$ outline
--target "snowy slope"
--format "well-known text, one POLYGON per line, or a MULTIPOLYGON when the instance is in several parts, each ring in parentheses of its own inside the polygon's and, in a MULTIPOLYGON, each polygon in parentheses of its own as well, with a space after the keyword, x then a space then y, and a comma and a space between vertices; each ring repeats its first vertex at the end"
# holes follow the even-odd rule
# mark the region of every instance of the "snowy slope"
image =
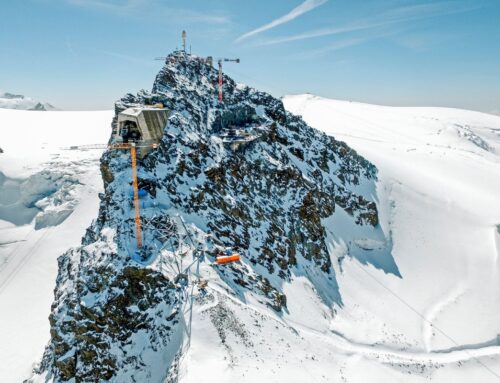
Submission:
POLYGON ((500 148, 500 118, 475 112, 437 108, 394 108, 327 100, 311 96, 291 96, 284 99, 285 108, 301 116, 312 126, 340 139, 377 166, 379 173, 376 194, 382 227, 392 243, 392 253, 401 277, 361 263, 351 255, 360 247, 376 253, 383 243, 375 241, 346 240, 358 234, 339 210, 325 222, 330 231, 330 249, 342 300, 342 306, 327 307, 318 296, 318 290, 306 278, 297 276, 284 286, 288 310, 280 316, 259 306, 246 294, 244 304, 232 295, 230 288, 219 280, 210 269, 202 266, 201 275, 210 281, 208 298, 198 299, 194 308, 191 344, 178 370, 181 382, 368 382, 500 382, 499 297, 500 208, 498 201, 500 182, 499 152, 500 148))
MULTIPOLYGON (((338 269, 340 293, 344 296, 344 305, 330 324, 331 330, 354 343, 407 352, 435 352, 429 356, 452 354, 460 350, 470 356, 483 352, 499 354, 500 347, 500 206, 498 199, 500 190, 500 117, 461 110, 437 108, 394 108, 331 100, 308 95, 285 97, 284 102, 287 109, 302 116, 310 125, 344 141, 379 168, 378 196, 382 225, 392 238, 394 259, 403 278, 398 278, 346 258, 338 269)), ((461 373, 465 382, 488 370, 475 361, 467 369, 471 375, 461 373)), ((500 374, 500 363, 497 357, 480 361, 500 374)), ((490 372, 480 381, 498 381, 490 372)))
POLYGON ((176 52, 159 74, 152 91, 126 96, 117 103, 117 111, 138 103, 162 102, 172 111, 159 149, 139 164, 139 179, 150 190, 141 203, 146 243, 151 246, 143 260, 133 250, 134 237, 128 183, 130 179, 128 156, 123 153, 105 153, 102 164, 106 186, 98 218, 88 231, 82 246, 62 256, 51 318, 52 337, 40 369, 34 374, 32 382, 89 381, 216 382, 471 382, 497 382, 500 376, 498 255, 500 214, 495 200, 499 190, 498 157, 500 120, 496 117, 457 110, 410 108, 391 108, 325 100, 310 96, 287 97, 284 104, 314 127, 345 141, 379 169, 359 157, 348 147, 305 126, 301 120, 283 112, 281 103, 268 95, 238 85, 225 77, 225 105, 217 104, 215 84, 216 72, 198 59, 176 52), (341 187, 322 194, 321 211, 304 203, 299 224, 305 224, 315 210, 323 213, 320 225, 326 231, 325 272, 299 253, 297 262, 274 265, 272 256, 279 253, 281 244, 308 234, 304 228, 295 231, 298 219, 285 220, 305 199, 290 200, 290 194, 312 190, 326 180, 341 184, 353 195, 377 201, 378 215, 371 225, 353 223, 358 206, 327 198, 337 197, 341 187), (232 108, 243 115, 245 108, 264 119, 262 139, 232 155, 218 137, 217 109, 232 108), (164 237, 172 238, 176 230, 161 233, 161 221, 181 213, 194 238, 193 248, 154 252, 153 245, 164 237), (213 264, 214 240, 230 247, 240 238, 242 262, 222 268, 213 264), (185 288, 174 267, 179 258, 188 265, 199 248, 209 248, 198 272, 189 271, 185 288), (271 251, 266 252, 261 239, 274 222, 271 251), (349 174, 362 162, 370 179, 359 182, 358 174, 349 174), (205 293, 196 286, 199 277, 209 282, 205 293), (255 201, 270 210, 256 214, 255 201), (330 161, 322 162, 330 148, 336 150, 330 161))
MULTIPOLYGON (((257 294, 243 290, 235 295, 235 285, 207 263, 201 264, 200 275, 209 282, 206 296, 195 289, 191 342, 176 365, 166 360, 155 360, 155 370, 143 373, 161 377, 168 368, 180 382, 462 382, 496 382, 500 380, 499 303, 500 208, 497 197, 500 193, 500 118, 474 112, 434 108, 393 108, 329 100, 303 95, 284 98, 286 109, 303 116, 307 123, 347 143, 379 168, 376 197, 382 229, 368 237, 338 206, 335 215, 322 221, 329 232, 329 248, 342 303, 328 306, 320 297, 331 284, 322 285, 320 276, 298 267, 292 278, 280 285, 287 298, 287 308, 280 313, 261 303, 257 294), (383 247, 391 246, 395 264, 376 265, 383 247)), ((0 244, 0 382, 19 382, 30 376, 32 365, 39 360, 49 336, 49 314, 57 270, 56 258, 70 247, 78 245, 85 230, 97 215, 102 182, 98 160, 103 150, 84 148, 68 150, 71 146, 107 143, 113 112, 61 112, 37 113, 0 110, 0 126, 10 128, 0 154, 0 244), (40 228, 34 231, 38 216, 40 228)), ((139 335, 132 343, 136 349, 146 345, 139 335)), ((97 247, 88 262, 101 251, 97 247)), ((153 267, 162 269, 157 260, 153 267)), ((184 321, 192 315, 187 310, 184 321)))
POLYGON ((437 108, 395 108, 328 100, 310 96, 291 96, 283 99, 287 109, 302 116, 312 126, 345 141, 379 168, 377 196, 382 226, 391 239, 392 250, 401 278, 364 264, 348 255, 357 247, 371 248, 375 252, 380 244, 376 242, 345 243, 352 228, 338 211, 327 224, 331 231, 330 246, 343 303, 341 307, 326 307, 319 298, 317 289, 305 278, 296 277, 284 286, 288 310, 280 317, 256 304, 248 295, 244 304, 233 296, 229 287, 220 281, 210 269, 202 266, 201 275, 210 281, 208 298, 199 299, 194 309, 191 344, 178 370, 181 382, 354 382, 500 382, 499 297, 500 207, 500 171, 498 154, 500 149, 500 118, 475 112, 437 108))
POLYGON ((47 111, 56 109, 51 104, 34 100, 33 98, 27 97, 23 95, 19 95, 6 92, 0 92, 0 108, 5 109, 29 110, 42 111, 47 111))
POLYGON ((375 251, 381 244, 376 241, 349 243, 345 240, 353 229, 338 211, 326 224, 331 231, 330 249, 343 303, 341 307, 326 307, 319 298, 317 290, 306 278, 296 277, 284 286, 288 310, 281 318, 253 303, 247 295, 245 304, 234 298, 227 287, 208 268, 202 267, 201 274, 210 281, 208 299, 198 300, 194 310, 191 345, 179 369, 181 382, 358 382, 500 382, 499 297, 500 209, 497 198, 500 193, 500 118, 475 112, 438 108, 394 108, 330 100, 306 95, 285 97, 284 102, 286 109, 301 116, 311 125, 345 142, 377 166, 379 179, 376 193, 382 227, 392 241, 392 250, 401 278, 364 264, 349 256, 357 246, 375 251))
POLYGON ((37 113, 13 110, 0 110, 0 123, 3 138, 0 144, 3 151, 0 155, 0 365, 0 382, 20 382, 30 375, 33 364, 40 359, 44 347, 50 336, 48 319, 57 272, 56 258, 70 247, 79 245, 86 228, 95 217, 98 207, 98 194, 102 189, 102 181, 99 170, 99 159, 104 149, 66 150, 69 146, 91 144, 106 144, 109 135, 112 112, 57 112, 37 113))

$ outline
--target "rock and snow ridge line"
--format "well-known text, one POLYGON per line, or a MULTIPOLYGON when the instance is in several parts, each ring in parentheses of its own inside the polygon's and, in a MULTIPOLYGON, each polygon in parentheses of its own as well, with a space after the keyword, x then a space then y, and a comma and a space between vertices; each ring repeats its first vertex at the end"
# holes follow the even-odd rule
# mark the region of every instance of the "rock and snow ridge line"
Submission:
MULTIPOLYGON (((194 317, 192 346, 180 368, 180 381, 189 382, 207 378, 206 370, 215 371, 217 382, 269 380, 274 381, 329 381, 334 380, 355 382, 378 381, 471 381, 491 382, 498 381, 472 360, 468 362, 466 352, 457 363, 457 353, 448 361, 433 362, 438 350, 449 349, 449 344, 437 334, 427 333, 422 325, 374 284, 370 284, 360 267, 364 267, 423 311, 429 306, 429 316, 448 332, 451 323, 456 322, 459 326, 450 332, 462 344, 482 344, 495 334, 495 313, 484 310, 496 306, 480 300, 472 302, 467 297, 481 282, 492 283, 484 274, 474 275, 483 270, 492 270, 491 261, 483 262, 483 257, 498 256, 499 240, 495 210, 484 216, 490 195, 495 193, 495 166, 489 166, 494 157, 481 153, 476 145, 470 146, 468 140, 456 141, 453 124, 467 125, 494 149, 498 147, 494 139, 499 124, 487 116, 478 116, 462 111, 407 109, 404 114, 399 108, 387 108, 357 104, 351 110, 350 103, 332 102, 327 111, 300 114, 310 123, 346 141, 374 163, 379 170, 377 193, 382 225, 387 225, 395 246, 394 253, 403 278, 399 280, 376 269, 345 257, 342 266, 343 270, 336 269, 344 302, 333 318, 316 298, 315 287, 297 277, 285 285, 288 312, 282 318, 298 330, 305 325, 319 335, 310 338, 305 330, 300 341, 294 340, 293 334, 273 328, 275 321, 256 316, 261 326, 256 328, 254 349, 260 356, 250 355, 258 364, 242 357, 247 353, 230 334, 226 334, 226 344, 231 345, 231 356, 239 359, 228 369, 227 350, 220 345, 219 333, 215 333, 205 317, 194 317), (468 176, 472 167, 483 176, 476 188, 483 188, 486 202, 479 204, 455 194, 457 190, 436 187, 437 178, 423 177, 432 170, 441 169, 445 163, 449 171, 439 174, 454 185, 461 173, 453 170, 455 165, 468 176), (338 350, 332 342, 336 333, 349 340, 348 344, 362 344, 373 357, 366 359, 359 348, 348 346, 345 353, 338 350), (465 302, 441 301, 442 292, 459 291, 460 284, 466 288, 465 302), (460 305, 471 309, 449 320, 445 317, 460 305), (471 258, 472 253, 465 239, 479 245, 478 259, 471 258), (417 340, 407 346, 398 331, 417 340), (394 126, 412 127, 402 132, 397 129, 392 133, 394 126), (436 241, 433 229, 443 238, 442 244, 436 241), (408 163, 420 166, 419 172, 407 167, 408 163), (471 332, 468 323, 472 318, 476 332, 471 332), (264 347, 257 347, 266 338, 272 340, 264 347), (465 155, 464 161, 458 161, 455 152, 465 155), (397 173, 394 164, 400 165, 406 171, 397 173), (388 349, 403 355, 398 357, 391 353, 385 358, 388 349), (412 362, 412 352, 423 357, 412 362), (471 317, 478 308, 479 322, 471 317), (458 264, 472 265, 468 270, 461 269, 458 264), (482 244, 496 246, 497 253, 482 244), (456 255, 457 259, 447 257, 447 252, 456 255), (455 238, 464 239, 454 247, 455 238), (456 234, 451 238, 444 228, 456 234), (407 141, 398 136, 406 132, 407 141), (315 115, 322 118, 319 122, 312 119, 315 115), (418 251, 410 252, 409 248, 416 246, 418 251), (372 148, 376 139, 381 145, 372 148), (442 246, 440 252, 433 249, 438 245, 442 246), (421 178, 411 179, 408 175, 416 175, 421 178), (322 121, 330 122, 323 126, 318 125, 322 121), (427 241, 426 247, 422 248, 423 240, 427 241), (436 196, 435 190, 443 190, 436 196)), ((247 319, 246 310, 255 308, 272 318, 277 316, 247 295, 245 305, 230 293, 231 301, 238 304, 230 308, 250 332, 254 321, 247 319)), ((211 277, 210 288, 217 291, 233 291, 211 270, 201 270, 211 277)), ((498 362, 496 346, 481 349, 481 354, 493 350, 488 358, 472 353, 496 370, 498 362)), ((338 244, 331 250, 340 253, 343 248, 342 243, 333 239, 338 244)), ((213 305, 224 307, 215 303, 202 302, 200 309, 213 305)), ((213 313, 228 313, 227 309, 216 309, 213 313)), ((107 126, 110 117, 102 120, 107 126)), ((367 243, 358 241, 365 249, 367 243)), ((484 296, 494 302, 494 297, 484 296)))
MULTIPOLYGON (((142 201, 141 217, 148 222, 143 231, 143 254, 147 259, 147 267, 132 256, 135 244, 130 196, 130 169, 128 153, 106 152, 102 159, 101 167, 105 187, 98 218, 87 232, 82 246, 59 258, 60 270, 51 320, 52 336, 41 369, 56 381, 101 379, 120 381, 135 379, 163 380, 169 365, 185 355, 182 327, 182 308, 186 300, 182 287, 172 283, 178 277, 161 266, 177 251, 157 253, 163 245, 160 229, 171 214, 180 214, 206 252, 208 261, 223 248, 231 248, 243 255, 243 262, 225 267, 213 267, 210 262, 202 263, 200 272, 209 275, 211 282, 224 285, 236 296, 276 315, 299 315, 288 310, 294 302, 286 297, 285 287, 297 277, 304 278, 311 284, 318 303, 324 306, 340 306, 342 302, 327 244, 329 234, 337 234, 336 225, 344 225, 344 230, 335 239, 353 246, 352 256, 398 277, 397 266, 391 258, 389 245, 379 224, 374 196, 376 168, 346 145, 309 127, 300 119, 285 111, 281 102, 269 95, 248 87, 238 86, 228 76, 224 80, 225 104, 217 102, 217 70, 195 57, 178 51, 170 56, 156 78, 152 93, 141 91, 137 96, 127 95, 115 105, 117 113, 129 107, 160 102, 169 110, 169 118, 159 148, 139 162, 138 181, 148 193, 142 201), (258 134, 258 138, 238 148, 225 144, 223 137, 229 125, 258 134), (368 239, 384 245, 374 249, 354 245, 356 239, 368 239), (157 369, 158 359, 165 360, 165 368, 157 369), (130 313, 125 318, 118 315, 122 309, 130 313), (134 348, 127 346, 130 342, 142 345, 134 348), (338 219, 326 221, 335 212, 338 219), (137 322, 142 323, 140 331, 136 330, 137 322), (158 294, 165 300, 157 301, 158 294)), ((238 318, 226 307, 218 306, 216 322, 230 318, 235 324, 238 318)), ((220 343, 225 344, 226 334, 220 331, 220 343)))

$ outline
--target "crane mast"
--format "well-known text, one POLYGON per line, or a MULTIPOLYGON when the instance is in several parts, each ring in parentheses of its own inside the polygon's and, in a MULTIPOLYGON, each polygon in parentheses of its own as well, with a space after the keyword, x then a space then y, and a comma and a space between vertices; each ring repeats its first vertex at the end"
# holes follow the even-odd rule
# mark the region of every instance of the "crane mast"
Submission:
POLYGON ((108 146, 109 149, 124 149, 130 151, 132 174, 133 199, 134 203, 134 217, 136 236, 137 249, 140 250, 143 244, 142 241, 142 228, 140 212, 139 199, 139 195, 137 173, 137 153, 136 149, 145 148, 152 148, 154 149, 158 147, 158 144, 146 144, 124 143, 120 143, 118 144, 113 144, 108 146))
POLYGON ((218 60, 218 96, 219 102, 223 102, 223 79, 222 62, 232 62, 239 63, 240 59, 238 58, 234 59, 222 58, 218 60))

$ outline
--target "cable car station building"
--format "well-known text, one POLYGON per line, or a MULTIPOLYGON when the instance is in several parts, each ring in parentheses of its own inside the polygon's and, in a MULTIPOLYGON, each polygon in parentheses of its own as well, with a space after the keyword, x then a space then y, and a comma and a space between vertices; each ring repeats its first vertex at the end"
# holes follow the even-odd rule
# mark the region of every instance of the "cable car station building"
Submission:
POLYGON ((169 114, 168 110, 164 108, 138 106, 131 107, 119 113, 117 122, 118 134, 117 141, 122 141, 123 143, 134 142, 139 142, 146 144, 155 144, 159 143, 163 135, 169 114))

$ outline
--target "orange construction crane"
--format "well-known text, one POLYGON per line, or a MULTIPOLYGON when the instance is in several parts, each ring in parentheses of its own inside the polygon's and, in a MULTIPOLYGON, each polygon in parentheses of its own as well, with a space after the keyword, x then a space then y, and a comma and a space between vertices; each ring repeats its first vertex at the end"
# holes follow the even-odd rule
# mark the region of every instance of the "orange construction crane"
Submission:
POLYGON ((140 144, 138 145, 134 143, 121 143, 117 144, 113 144, 108 147, 110 149, 126 149, 130 150, 131 161, 132 167, 133 191, 134 201, 134 207, 135 213, 134 218, 136 230, 136 236, 137 248, 139 251, 142 247, 142 230, 140 214, 139 199, 138 185, 137 174, 137 159, 136 148, 157 148, 159 144, 140 144))

